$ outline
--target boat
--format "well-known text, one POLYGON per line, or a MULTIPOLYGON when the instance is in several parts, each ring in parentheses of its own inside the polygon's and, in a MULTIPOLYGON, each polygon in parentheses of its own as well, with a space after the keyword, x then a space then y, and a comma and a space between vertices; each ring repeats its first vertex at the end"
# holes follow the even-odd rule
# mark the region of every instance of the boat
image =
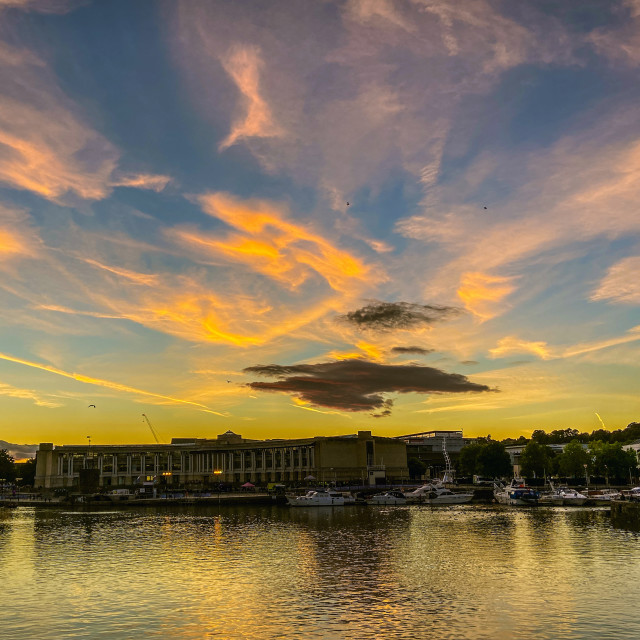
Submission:
POLYGON ((640 501, 640 487, 635 487, 628 490, 621 490, 621 497, 623 500, 634 501, 640 501))
POLYGON ((385 493, 375 495, 365 501, 369 505, 402 505, 407 504, 407 497, 400 491, 395 490, 393 491, 389 491, 385 493))
POLYGON ((320 489, 310 490, 303 496, 293 497, 287 497, 288 504, 293 507, 309 507, 332 506, 343 506, 345 503, 345 497, 340 493, 336 491, 320 489))
POLYGON ((406 493, 405 496, 408 502, 413 503, 435 505, 441 505, 464 504, 470 502, 474 496, 473 492, 453 492, 440 482, 426 484, 418 488, 411 492, 406 493))
POLYGON ((494 486, 494 498, 498 503, 516 506, 530 506, 537 505, 541 496, 539 492, 529 487, 527 487, 523 479, 518 478, 514 478, 508 486, 496 483, 494 486))
POLYGON ((587 496, 567 487, 552 487, 552 492, 546 494, 541 496, 540 499, 541 504, 550 504, 556 506, 581 506, 585 504, 589 498, 587 496))
POLYGON ((607 502, 613 500, 620 499, 622 496, 621 492, 614 489, 602 489, 600 490, 590 490, 586 492, 587 497, 590 501, 594 501, 598 503, 607 502))

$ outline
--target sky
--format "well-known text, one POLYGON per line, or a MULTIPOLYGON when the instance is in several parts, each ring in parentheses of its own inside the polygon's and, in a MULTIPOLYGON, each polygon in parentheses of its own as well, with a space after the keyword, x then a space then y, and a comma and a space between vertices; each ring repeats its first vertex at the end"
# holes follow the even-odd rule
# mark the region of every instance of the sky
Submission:
POLYGON ((156 1, 0 0, 0 439, 16 443, 153 443, 144 413, 164 443, 175 437, 213 437, 229 429, 248 438, 281 438, 352 433, 364 429, 386 437, 439 429, 462 429, 467 436, 518 437, 539 428, 618 429, 640 418, 640 73, 640 0, 584 0, 580 2, 481 0, 156 1))

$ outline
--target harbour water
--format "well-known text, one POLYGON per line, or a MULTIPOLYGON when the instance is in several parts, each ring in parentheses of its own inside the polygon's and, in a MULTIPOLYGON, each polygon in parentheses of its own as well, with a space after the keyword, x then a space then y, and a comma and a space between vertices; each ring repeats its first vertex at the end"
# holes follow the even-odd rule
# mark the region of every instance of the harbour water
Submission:
POLYGON ((293 509, 282 507, 221 507, 173 510, 75 511, 23 508, 0 513, 0 578, 2 586, 2 639, 28 640, 161 638, 166 639, 396 639, 413 638, 462 639, 637 639, 640 635, 637 603, 640 597, 640 547, 638 534, 613 528, 605 509, 519 508, 467 505, 445 508, 411 507, 360 507, 293 509))

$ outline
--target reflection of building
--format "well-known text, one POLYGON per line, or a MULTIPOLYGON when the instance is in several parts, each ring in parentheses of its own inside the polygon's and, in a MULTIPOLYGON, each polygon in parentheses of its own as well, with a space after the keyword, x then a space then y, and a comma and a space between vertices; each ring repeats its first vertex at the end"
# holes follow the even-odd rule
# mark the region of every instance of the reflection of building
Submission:
POLYGON ((451 431, 447 430, 440 430, 406 435, 397 437, 407 444, 407 459, 416 458, 423 462, 432 476, 440 475, 446 469, 445 450, 454 465, 459 456, 460 450, 465 446, 476 442, 476 438, 464 438, 462 430, 451 431))
POLYGON ((391 438, 372 436, 370 431, 361 431, 353 435, 296 439, 248 440, 230 431, 214 439, 174 438, 170 444, 142 445, 71 445, 55 446, 50 443, 42 443, 38 451, 35 485, 47 488, 79 486, 81 471, 95 467, 100 473, 99 486, 123 486, 153 481, 176 485, 219 483, 239 483, 298 482, 311 475, 319 482, 348 482, 372 484, 399 481, 408 477, 406 448, 404 442, 391 438))

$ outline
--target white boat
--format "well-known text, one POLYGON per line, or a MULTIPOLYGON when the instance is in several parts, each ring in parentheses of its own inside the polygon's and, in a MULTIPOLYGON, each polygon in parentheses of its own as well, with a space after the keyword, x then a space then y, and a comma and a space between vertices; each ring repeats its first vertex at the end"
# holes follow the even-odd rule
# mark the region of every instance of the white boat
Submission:
POLYGON ((369 505, 403 505, 407 503, 407 499, 403 493, 399 491, 391 491, 384 493, 375 495, 365 501, 369 505))
POLYGON ((506 504, 515 506, 536 505, 541 497, 539 492, 525 485, 524 480, 518 478, 514 478, 509 486, 498 484, 494 484, 494 497, 497 502, 501 504, 506 504))
POLYGON ((587 496, 567 487, 559 487, 555 488, 552 484, 552 492, 541 496, 540 500, 541 504, 551 504, 557 506, 581 506, 585 504, 589 498, 587 496))
POLYGON ((617 491, 613 489, 604 489, 598 490, 587 491, 587 495, 588 499, 593 501, 600 502, 605 502, 613 500, 620 499, 622 496, 621 492, 617 491))
POLYGON ((304 496, 300 496, 293 498, 287 496, 288 504, 293 507, 308 507, 331 506, 343 506, 345 503, 345 498, 340 492, 329 490, 318 489, 309 491, 304 496))
POLYGON ((475 494, 462 492, 457 493, 452 491, 441 483, 428 483, 418 488, 411 492, 407 492, 405 496, 408 502, 413 503, 436 505, 464 504, 470 502, 475 494))

